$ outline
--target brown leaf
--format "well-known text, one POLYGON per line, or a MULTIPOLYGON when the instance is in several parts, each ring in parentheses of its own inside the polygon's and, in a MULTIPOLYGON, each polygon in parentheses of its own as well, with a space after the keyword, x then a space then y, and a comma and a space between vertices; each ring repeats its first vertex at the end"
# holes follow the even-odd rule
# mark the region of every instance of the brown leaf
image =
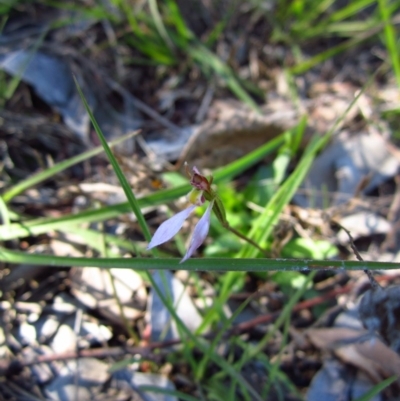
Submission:
POLYGON ((307 330, 307 335, 311 342, 318 348, 332 351, 336 356, 344 362, 357 367, 367 373, 374 382, 378 382, 393 375, 400 376, 400 356, 383 343, 382 341, 365 330, 356 330, 345 328, 322 328, 320 329, 313 329, 307 330))

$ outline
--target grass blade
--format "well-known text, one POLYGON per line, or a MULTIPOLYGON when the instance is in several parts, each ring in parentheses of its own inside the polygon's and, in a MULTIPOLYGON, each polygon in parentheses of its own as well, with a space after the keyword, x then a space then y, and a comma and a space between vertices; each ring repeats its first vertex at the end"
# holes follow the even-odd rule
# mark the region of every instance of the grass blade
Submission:
POLYGON ((162 20, 162 18, 159 12, 157 2, 156 0, 148 0, 149 7, 152 17, 154 21, 154 24, 159 34, 170 49, 172 52, 174 48, 174 46, 170 38, 162 20))
POLYGON ((171 270, 184 269, 190 271, 213 271, 218 272, 227 271, 244 272, 293 271, 333 270, 335 271, 384 270, 392 270, 398 268, 398 264, 387 262, 365 261, 361 262, 357 261, 290 259, 266 259, 258 258, 254 259, 232 258, 200 258, 187 260, 183 267, 180 263, 180 258, 98 258, 76 257, 65 257, 50 255, 38 254, 34 254, 18 251, 12 251, 0 246, 0 261, 6 263, 14 263, 12 264, 25 263, 35 265, 50 266, 56 268, 72 266, 80 267, 119 268, 127 268, 139 271, 160 270, 171 270))
POLYGON ((127 198, 130 206, 136 217, 144 235, 147 241, 150 241, 151 237, 151 234, 146 221, 141 211, 140 206, 130 187, 130 186, 122 171, 109 146, 96 120, 95 119, 75 77, 74 78, 75 82, 79 93, 86 109, 96 132, 107 156, 119 180, 127 198))
MULTIPOLYGON (((0 240, 7 240, 46 233, 51 230, 64 230, 70 227, 79 224, 95 222, 118 217, 122 214, 130 212, 129 202, 86 211, 72 215, 55 218, 43 218, 17 223, 13 223, 8 227, 0 226, 0 240)), ((226 166, 215 171, 214 178, 214 182, 216 183, 231 179, 247 169, 278 148, 284 142, 286 133, 284 133, 234 162, 226 166)), ((138 199, 138 203, 141 208, 145 207, 158 205, 170 202, 188 193, 192 187, 188 184, 173 188, 162 190, 138 199)))
MULTIPOLYGON (((13 199, 17 195, 34 186, 52 177, 68 168, 97 155, 104 151, 102 145, 73 157, 67 160, 62 161, 43 171, 39 172, 20 182, 4 192, 3 199, 6 203, 13 199)), ((136 132, 128 134, 109 143, 111 144, 108 145, 112 147, 138 134, 138 130, 136 132)))
POLYGON ((370 400, 381 392, 391 384, 395 382, 397 379, 396 375, 389 378, 376 385, 364 395, 363 396, 356 399, 355 401, 368 401, 370 400))
POLYGON ((384 25, 384 33, 386 45, 392 64, 395 75, 397 82, 399 88, 400 86, 400 69, 399 50, 397 42, 396 34, 390 18, 389 4, 388 4, 387 0, 378 0, 379 8, 384 25))

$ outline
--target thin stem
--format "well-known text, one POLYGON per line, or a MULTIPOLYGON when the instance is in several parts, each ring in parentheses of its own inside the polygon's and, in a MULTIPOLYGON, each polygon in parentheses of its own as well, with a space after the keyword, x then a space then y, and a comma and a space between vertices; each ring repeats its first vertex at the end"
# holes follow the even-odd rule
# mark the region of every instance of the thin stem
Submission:
MULTIPOLYGON (((214 202, 212 208, 212 209, 216 216, 219 221, 223 227, 231 232, 238 237, 244 240, 255 247, 265 255, 269 258, 271 256, 269 252, 262 248, 255 242, 229 225, 229 222, 227 221, 226 214, 223 204, 221 200, 218 196, 216 192, 211 189, 209 192, 204 191, 205 196, 207 200, 214 202)), ((212 183, 212 176, 211 181, 212 183)))
POLYGON ((225 222, 222 226, 231 232, 235 235, 244 240, 255 247, 256 248, 263 253, 266 257, 270 257, 271 256, 269 252, 261 247, 255 242, 254 241, 230 226, 228 222, 225 222))
MULTIPOLYGON (((350 231, 334 219, 330 220, 343 230, 344 230, 349 238, 350 244, 350 246, 354 253, 358 261, 363 262, 364 262, 364 260, 358 251, 354 243, 354 241, 350 231)), ((375 278, 372 273, 372 272, 367 269, 364 269, 364 271, 368 277, 371 285, 372 290, 376 290, 378 288, 382 288, 381 286, 375 278)))

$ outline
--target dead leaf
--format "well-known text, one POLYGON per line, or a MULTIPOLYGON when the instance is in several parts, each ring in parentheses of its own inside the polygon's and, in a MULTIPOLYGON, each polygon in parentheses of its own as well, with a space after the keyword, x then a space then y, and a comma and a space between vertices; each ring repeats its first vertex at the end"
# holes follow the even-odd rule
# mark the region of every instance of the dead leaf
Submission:
POLYGON ((379 338, 373 337, 367 330, 356 330, 345 328, 336 327, 332 328, 325 328, 311 329, 307 330, 306 335, 314 345, 319 348, 331 351, 344 362, 353 365, 366 372, 371 379, 376 383, 393 375, 400 376, 400 356, 383 343, 379 338))

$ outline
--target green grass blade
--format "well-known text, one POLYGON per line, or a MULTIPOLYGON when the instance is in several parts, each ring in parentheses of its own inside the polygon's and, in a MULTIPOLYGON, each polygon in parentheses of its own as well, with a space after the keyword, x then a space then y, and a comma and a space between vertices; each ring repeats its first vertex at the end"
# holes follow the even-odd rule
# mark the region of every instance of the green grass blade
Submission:
POLYGON ((307 60, 288 69, 291 74, 302 74, 304 73, 313 67, 334 56, 348 49, 353 47, 365 39, 363 34, 363 37, 361 38, 356 37, 331 48, 314 56, 307 60))
POLYGON ((346 50, 355 46, 378 33, 383 29, 383 24, 375 24, 377 25, 365 32, 363 32, 348 40, 342 43, 316 55, 305 61, 290 68, 289 69, 290 73, 295 74, 301 74, 318 64, 346 50))
MULTIPOLYGON (((81 91, 77 82, 76 82, 80 95, 88 112, 93 125, 97 133, 107 155, 121 184, 128 199, 129 204, 134 212, 143 231, 147 241, 150 241, 151 235, 139 205, 131 189, 116 160, 107 144, 103 135, 81 91)), ((147 276, 152 285, 153 290, 155 290, 165 306, 175 321, 179 330, 183 333, 195 343, 197 347, 206 352, 207 348, 195 335, 191 333, 178 316, 173 305, 173 301, 166 298, 155 282, 149 269, 146 269, 147 276)), ((217 355, 213 355, 211 358, 223 368, 228 370, 230 374, 236 378, 236 380, 249 390, 255 398, 261 401, 261 399, 252 387, 223 359, 217 355)), ((105 257, 98 260, 105 260, 105 257)), ((153 253, 157 254, 157 251, 153 253)), ((134 258, 129 260, 135 260, 134 258)), ((163 269, 165 271, 165 265, 163 269)))
MULTIPOLYGON (((76 82, 80 95, 88 112, 93 125, 97 133, 107 155, 121 184, 128 199, 130 205, 135 214, 147 240, 150 241, 151 235, 138 203, 129 185, 107 143, 79 87, 77 80, 76 82)), ((154 290, 155 290, 165 306, 177 324, 179 329, 191 339, 203 352, 207 352, 207 347, 193 334, 189 330, 182 322, 175 311, 173 303, 171 300, 166 299, 156 284, 151 274, 149 269, 146 269, 150 281, 154 290)), ((226 370, 254 396, 257 400, 261 401, 261 399, 252 387, 223 359, 217 355, 212 355, 212 359, 219 365, 226 370)), ((98 260, 104 261, 105 257, 98 260)), ((128 259, 132 261, 136 259, 128 259)), ((163 270, 167 269, 164 266, 163 270)))
POLYGON ((267 143, 263 145, 251 152, 237 160, 223 167, 218 169, 213 173, 214 181, 216 183, 232 179, 260 161, 266 156, 270 154, 283 144, 286 139, 286 135, 291 135, 291 131, 286 131, 267 143))
MULTIPOLYGON (((73 215, 65 216, 58 218, 43 218, 17 223, 13 223, 7 228, 0 225, 0 240, 10 240, 10 239, 42 234, 52 230, 64 230, 73 225, 105 220, 115 218, 130 211, 129 203, 122 203, 115 205, 102 207, 98 209, 81 212, 73 215)), ((284 133, 234 162, 231 163, 226 166, 215 171, 214 180, 216 184, 223 181, 229 180, 241 173, 256 163, 275 150, 283 143, 286 133, 284 133)), ((139 199, 138 202, 141 208, 163 204, 174 200, 188 193, 191 188, 189 184, 185 184, 178 187, 162 190, 139 199)))
POLYGON ((138 49, 142 53, 147 56, 152 60, 147 64, 154 65, 158 65, 160 64, 168 66, 172 66, 176 64, 176 60, 174 56, 170 52, 165 50, 165 48, 160 46, 156 43, 151 43, 151 39, 141 40, 135 37, 129 37, 125 39, 129 45, 134 47, 138 49), (151 44, 148 44, 149 40, 151 44))
POLYGON ((35 42, 33 47, 29 52, 29 56, 25 63, 21 67, 13 77, 10 82, 7 88, 3 93, 6 100, 9 100, 14 94, 21 81, 25 71, 37 51, 43 42, 48 32, 48 28, 45 28, 35 42))
MULTIPOLYGON (((278 190, 266 206, 261 214, 253 225, 247 236, 259 244, 263 244, 271 234, 273 228, 273 224, 278 220, 281 211, 290 200, 301 183, 312 164, 317 152, 321 150, 328 142, 338 126, 358 100, 367 87, 368 87, 380 69, 377 69, 364 86, 354 98, 345 111, 336 121, 328 132, 322 138, 314 138, 314 141, 309 144, 295 170, 282 186, 278 190)), ((255 257, 259 251, 247 243, 238 254, 239 257, 255 257)))
POLYGON ((284 325, 285 321, 290 321, 290 316, 294 307, 298 303, 310 284, 313 280, 315 276, 316 272, 314 271, 309 274, 301 287, 296 290, 280 313, 278 318, 273 325, 272 329, 268 331, 260 341, 258 341, 256 345, 252 347, 251 352, 244 354, 240 362, 241 367, 249 360, 253 358, 258 354, 262 352, 263 348, 271 341, 274 335, 279 328, 284 325))
POLYGON ((232 0, 229 5, 227 4, 228 9, 220 21, 217 22, 215 26, 211 31, 212 32, 207 33, 207 39, 203 42, 205 46, 210 47, 214 45, 225 29, 235 12, 238 8, 240 4, 240 0, 232 0))
POLYGON ((188 47, 189 41, 194 39, 194 36, 192 32, 188 27, 180 11, 177 3, 173 0, 166 0, 165 2, 168 12, 168 16, 173 23, 177 32, 177 37, 181 38, 181 46, 184 42, 188 47))
POLYGON ((9 250, 0 246, 0 261, 13 264, 24 263, 35 265, 50 266, 56 268, 72 266, 80 267, 119 268, 127 268, 139 271, 160 270, 173 270, 184 269, 190 271, 206 271, 225 272, 229 271, 242 272, 299 271, 327 270, 340 271, 379 270, 392 270, 398 268, 398 264, 387 262, 363 261, 364 262, 354 261, 291 259, 266 259, 258 258, 254 259, 232 258, 200 258, 187 260, 184 265, 180 264, 180 258, 103 258, 69 257, 29 253, 9 250))
POLYGON ((356 1, 348 2, 350 3, 346 6, 334 12, 329 18, 329 20, 334 22, 341 21, 350 17, 354 16, 361 11, 366 8, 370 5, 376 2, 376 0, 358 0, 360 1, 356 1))
MULTIPOLYGON (((100 5, 93 4, 89 7, 82 6, 77 2, 61 2, 57 0, 41 0, 46 6, 51 7, 62 10, 66 10, 75 12, 80 18, 84 17, 93 20, 99 21, 105 19, 107 19, 116 23, 119 21, 112 12, 111 14, 107 8, 100 5)), ((61 21, 57 20, 53 26, 54 27, 62 26, 68 23, 70 24, 74 22, 73 18, 69 17, 70 18, 62 18, 61 21)))
MULTIPOLYGON (((231 327, 234 321, 242 312, 248 304, 251 301, 252 297, 248 297, 234 312, 225 322, 222 322, 222 328, 221 326, 212 340, 209 346, 208 352, 204 354, 201 360, 197 364, 195 375, 196 381, 201 381, 206 373, 206 368, 210 359, 210 354, 216 352, 216 349, 226 331, 231 327)), ((203 329, 206 327, 204 321, 203 321, 200 327, 197 328, 196 335, 202 333, 203 329)), ((215 306, 215 302, 211 308, 214 309, 215 306)), ((223 307, 221 304, 221 311, 223 307)))
MULTIPOLYGON (((247 236, 259 244, 263 244, 271 234, 274 225, 277 221, 283 209, 290 201, 305 177, 312 163, 317 152, 327 143, 327 137, 322 137, 315 141, 308 148, 292 174, 281 186, 274 195, 266 206, 261 214, 255 221, 255 222, 247 236)), ((243 247, 238 256, 243 257, 256 257, 259 251, 249 244, 243 245, 243 247)))
POLYGON ((135 12, 131 5, 128 1, 124 0, 118 2, 122 11, 126 16, 128 20, 132 33, 126 40, 146 56, 159 63, 167 65, 172 65, 176 64, 176 58, 165 40, 159 34, 153 20, 147 15, 141 12, 135 12), (139 23, 143 24, 146 29, 139 25, 139 23))
POLYGON ((396 33, 391 21, 388 0, 378 0, 380 12, 384 25, 384 33, 386 45, 392 64, 397 83, 400 89, 400 69, 399 48, 398 41, 396 37, 396 33))
POLYGON ((391 384, 395 382, 398 378, 395 376, 393 376, 389 378, 384 380, 376 385, 364 395, 360 397, 353 401, 368 401, 370 400, 381 392, 391 384))
POLYGON ((0 210, 1 220, 3 225, 6 229, 10 227, 11 223, 11 218, 9 208, 8 210, 7 205, 3 197, 0 197, 0 210))
POLYGON ((135 196, 132 191, 128 182, 122 171, 109 146, 85 98, 81 90, 77 81, 74 77, 77 88, 92 123, 101 143, 108 158, 123 188, 124 192, 127 197, 129 204, 136 217, 144 235, 147 241, 151 241, 151 234, 149 228, 145 219, 141 211, 140 206, 135 196))
MULTIPOLYGON (((257 341, 257 345, 247 344, 241 357, 234 365, 234 366, 237 371, 241 371, 247 362, 252 359, 263 353, 262 351, 271 340, 278 329, 286 323, 290 322, 290 316, 294 307, 307 289, 309 283, 312 282, 316 272, 312 272, 305 281, 302 287, 296 290, 296 291, 286 304, 283 310, 276 321, 272 326, 272 330, 268 330, 261 340, 257 341)), ((279 368, 279 363, 275 361, 268 373, 268 377, 273 378, 274 374, 276 375, 279 368)), ((221 372, 221 378, 223 378, 225 372, 221 372)))
MULTIPOLYGON (((50 168, 43 171, 39 172, 20 182, 4 192, 3 197, 4 202, 8 202, 17 195, 34 186, 52 177, 68 168, 97 155, 104 151, 102 146, 99 146, 93 149, 56 164, 50 168)), ((137 132, 134 132, 121 137, 109 143, 109 146, 113 147, 137 134, 137 132)))
MULTIPOLYGON (((176 323, 180 332, 185 334, 187 338, 185 339, 184 344, 185 347, 190 347, 189 339, 199 349, 204 353, 208 353, 208 345, 205 344, 201 338, 199 338, 188 329, 183 323, 177 314, 174 305, 166 299, 166 298, 155 284, 151 274, 147 275, 153 287, 176 323)), ((210 359, 214 361, 220 368, 231 376, 253 396, 256 401, 263 401, 259 395, 249 383, 234 369, 230 363, 217 354, 210 354, 210 359)))
POLYGON ((258 113, 260 113, 260 108, 256 103, 242 87, 231 69, 224 63, 213 53, 204 46, 199 44, 198 45, 188 49, 190 55, 202 69, 204 73, 211 69, 216 74, 224 80, 231 91, 241 100, 258 113))
MULTIPOLYGON (((124 239, 117 235, 110 234, 106 234, 92 229, 84 228, 76 226, 70 226, 67 231, 80 237, 84 240, 86 245, 98 251, 98 252, 102 251, 103 247, 102 241, 104 241, 107 246, 112 245, 116 246, 122 249, 133 253, 138 255, 147 253, 144 246, 140 246, 134 242, 124 239)), ((117 257, 122 254, 111 253, 109 249, 107 256, 113 257, 117 257)))
POLYGON ((150 12, 154 21, 154 24, 159 34, 163 39, 166 44, 170 49, 172 52, 174 47, 174 46, 172 42, 164 25, 162 18, 158 9, 157 1, 155 0, 148 0, 148 1, 150 12))

